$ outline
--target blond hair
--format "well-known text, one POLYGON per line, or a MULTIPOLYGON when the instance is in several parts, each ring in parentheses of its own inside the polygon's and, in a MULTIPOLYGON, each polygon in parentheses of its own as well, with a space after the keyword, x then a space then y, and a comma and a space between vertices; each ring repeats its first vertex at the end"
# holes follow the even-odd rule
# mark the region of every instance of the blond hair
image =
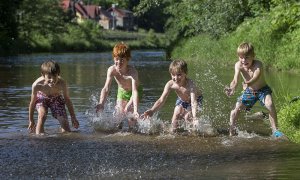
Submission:
POLYGON ((170 65, 169 68, 169 72, 172 74, 180 73, 182 72, 186 74, 187 74, 188 70, 187 67, 187 63, 183 60, 173 60, 170 65))
POLYGON ((251 43, 245 42, 244 42, 240 44, 237 49, 237 54, 239 55, 252 56, 252 58, 255 54, 254 51, 254 47, 251 43))

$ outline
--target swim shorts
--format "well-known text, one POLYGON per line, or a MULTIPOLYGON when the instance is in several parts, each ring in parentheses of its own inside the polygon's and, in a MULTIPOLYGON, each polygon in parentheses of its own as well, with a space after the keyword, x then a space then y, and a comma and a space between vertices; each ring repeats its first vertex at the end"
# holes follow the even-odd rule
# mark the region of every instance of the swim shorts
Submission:
POLYGON ((39 91, 38 90, 36 104, 36 109, 40 109, 38 108, 43 107, 46 109, 46 113, 48 113, 48 108, 50 108, 53 117, 57 119, 58 117, 62 117, 65 119, 67 119, 67 115, 65 107, 65 101, 62 95, 54 96, 48 96, 43 93, 39 91))
POLYGON ((256 91, 254 91, 249 88, 247 88, 243 91, 241 96, 239 97, 238 98, 238 102, 240 102, 246 106, 247 110, 250 110, 259 99, 261 105, 264 106, 265 106, 264 102, 263 102, 265 98, 268 94, 272 94, 272 92, 271 88, 267 85, 262 88, 256 91))
MULTIPOLYGON (((188 109, 187 110, 191 108, 191 103, 183 101, 180 97, 177 97, 176 103, 175 104, 176 106, 181 105, 184 109, 188 109)), ((203 96, 198 96, 197 101, 197 103, 198 107, 202 108, 200 107, 202 107, 203 96)))
MULTIPOLYGON (((129 101, 132 95, 132 91, 127 91, 120 87, 118 88, 117 99, 129 101)), ((143 94, 143 86, 141 85, 139 85, 138 90, 138 95, 139 99, 141 99, 143 94)))

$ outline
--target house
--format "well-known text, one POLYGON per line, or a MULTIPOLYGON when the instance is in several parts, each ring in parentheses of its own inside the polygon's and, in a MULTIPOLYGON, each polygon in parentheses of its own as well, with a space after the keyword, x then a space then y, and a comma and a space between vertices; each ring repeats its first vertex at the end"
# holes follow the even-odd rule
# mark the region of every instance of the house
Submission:
POLYGON ((71 10, 76 18, 77 22, 80 23, 84 22, 87 19, 92 20, 98 23, 105 29, 115 29, 117 28, 127 30, 132 30, 134 26, 134 17, 132 12, 127 10, 117 8, 113 5, 112 7, 107 10, 103 9, 101 6, 91 5, 84 5, 83 1, 79 0, 80 1, 68 0, 62 0, 61 3, 61 7, 66 11, 71 10))
POLYGON ((112 7, 107 10, 112 16, 113 18, 113 22, 115 22, 115 24, 113 24, 113 28, 120 28, 126 30, 132 30, 134 26, 134 19, 133 12, 132 12, 128 10, 117 8, 117 7, 113 5, 112 7))

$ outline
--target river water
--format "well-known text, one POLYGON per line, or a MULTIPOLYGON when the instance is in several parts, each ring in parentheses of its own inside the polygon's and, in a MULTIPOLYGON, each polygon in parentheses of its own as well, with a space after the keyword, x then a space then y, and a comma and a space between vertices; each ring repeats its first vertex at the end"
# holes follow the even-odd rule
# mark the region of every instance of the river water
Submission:
MULTIPOLYGON (((116 93, 116 84, 113 84, 104 113, 98 115, 94 111, 94 107, 99 98, 99 93, 105 81, 107 67, 112 64, 111 53, 74 53, 70 54, 36 54, 2 58, 0 60, 0 179, 46 179, 50 178, 63 179, 176 179, 295 179, 300 177, 300 146, 285 139, 276 139, 271 136, 271 131, 268 120, 252 115, 257 112, 266 111, 257 104, 250 113, 242 113, 238 123, 238 137, 229 137, 227 132, 230 111, 236 100, 238 93, 232 98, 227 98, 223 92, 225 85, 229 83, 233 75, 233 67, 228 67, 209 62, 202 63, 196 62, 190 62, 188 75, 197 82, 203 91, 204 97, 204 104, 203 111, 199 118, 201 123, 197 133, 189 134, 184 132, 176 135, 168 133, 168 127, 172 114, 176 97, 174 92, 170 94, 165 105, 151 121, 139 121, 139 129, 134 133, 125 130, 117 131, 111 131, 112 115, 116 93), (27 133, 28 119, 28 107, 31 90, 31 85, 40 74, 39 67, 45 59, 54 59, 61 65, 61 76, 68 82, 71 98, 80 124, 80 128, 71 133, 60 134, 58 122, 49 114, 44 127, 48 135, 42 136, 31 135, 27 133)), ((165 52, 153 51, 133 51, 133 56, 130 63, 138 69, 140 78, 144 88, 144 95, 139 108, 139 112, 143 112, 152 105, 160 95, 166 83, 169 79, 168 66, 170 62, 165 60, 165 52)), ((299 75, 280 72, 267 71, 267 80, 273 91, 274 100, 278 110, 288 95, 299 95, 299 75)))

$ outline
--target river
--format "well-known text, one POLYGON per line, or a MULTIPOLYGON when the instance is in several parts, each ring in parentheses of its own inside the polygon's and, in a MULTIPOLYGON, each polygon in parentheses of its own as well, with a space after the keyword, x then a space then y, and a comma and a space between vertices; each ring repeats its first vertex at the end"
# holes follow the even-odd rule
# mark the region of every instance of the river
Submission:
MULTIPOLYGON (((225 85, 229 84, 233 75, 233 67, 222 66, 212 62, 189 62, 189 69, 188 76, 196 81, 203 91, 204 99, 203 111, 200 116, 202 128, 198 134, 180 133, 176 135, 168 133, 167 128, 172 115, 176 96, 174 92, 170 94, 165 105, 151 121, 138 122, 140 126, 137 133, 122 131, 111 131, 110 126, 116 93, 116 84, 112 85, 111 92, 103 114, 96 114, 94 107, 98 100, 100 91, 105 81, 107 67, 113 63, 110 53, 74 53, 21 55, 13 57, 0 57, 0 161, 0 179, 140 179, 295 179, 300 177, 300 146, 285 139, 276 139, 272 137, 269 121, 263 118, 249 118, 253 113, 265 111, 258 102, 250 113, 242 113, 238 122, 238 136, 228 137, 228 130, 229 114, 235 103, 239 93, 229 99, 223 92, 225 85), (54 59, 61 65, 61 76, 68 82, 71 98, 80 124, 80 128, 71 133, 60 134, 58 122, 49 114, 44 127, 48 135, 38 136, 28 133, 28 106, 30 98, 31 86, 35 79, 40 76, 40 64, 47 59, 54 59), (207 133, 207 129, 211 129, 213 133, 207 133)), ((158 51, 133 51, 130 63, 137 68, 144 90, 144 94, 139 109, 140 113, 151 107, 161 94, 165 84, 170 78, 168 71, 169 61, 165 61, 165 53, 158 51)), ((299 95, 299 74, 293 74, 282 72, 266 71, 267 81, 273 91, 274 102, 279 110, 288 94, 299 95)))

